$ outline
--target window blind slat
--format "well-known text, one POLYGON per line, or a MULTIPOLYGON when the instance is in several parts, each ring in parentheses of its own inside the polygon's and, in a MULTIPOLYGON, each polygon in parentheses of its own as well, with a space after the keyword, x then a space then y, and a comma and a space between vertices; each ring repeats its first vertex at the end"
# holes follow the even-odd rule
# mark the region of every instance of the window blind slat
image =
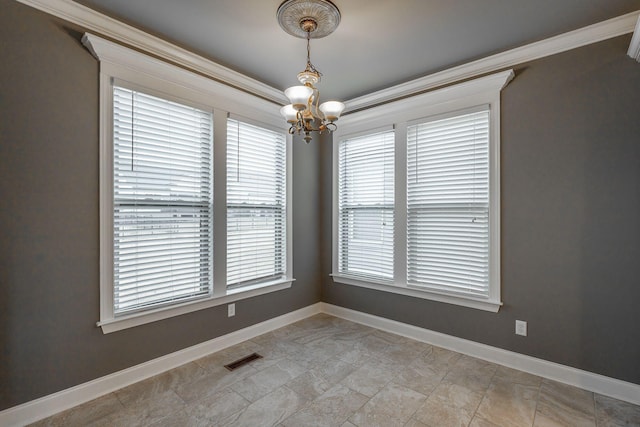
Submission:
POLYGON ((213 129, 211 113, 139 92, 114 86, 114 196, 114 314, 117 315, 210 295, 212 280, 212 135, 213 129))
POLYGON ((408 281, 410 285, 439 292, 482 298, 489 297, 488 261, 489 257, 489 182, 488 178, 489 110, 476 112, 409 126, 407 130, 407 219, 408 281))

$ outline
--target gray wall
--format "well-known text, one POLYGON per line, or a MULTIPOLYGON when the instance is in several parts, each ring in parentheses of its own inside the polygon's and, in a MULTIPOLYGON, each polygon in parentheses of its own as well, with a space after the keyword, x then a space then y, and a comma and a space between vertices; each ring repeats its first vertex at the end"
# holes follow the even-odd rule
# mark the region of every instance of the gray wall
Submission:
POLYGON ((323 301, 620 379, 640 385, 640 65, 625 55, 631 36, 625 36, 518 66, 515 79, 502 91, 501 143, 502 179, 502 307, 498 314, 334 283, 327 275, 330 270, 331 151, 327 145, 323 149, 323 301), (528 320, 529 337, 514 336, 514 319, 528 320))
POLYGON ((640 66, 625 55, 630 37, 625 36, 517 67, 517 78, 503 91, 502 140, 502 287, 504 306, 498 314, 330 283, 331 167, 330 142, 293 145, 294 286, 289 290, 237 302, 237 315, 229 320, 222 306, 106 335, 95 324, 99 317, 98 253, 98 64, 79 42, 82 30, 11 0, 0 0, 0 317, 0 410, 61 390, 323 300, 332 303, 640 384, 640 279, 640 88, 640 66), (529 321, 529 337, 513 335, 515 318, 529 321))
POLYGON ((295 144, 293 155, 293 231, 296 238, 293 247, 295 281, 291 289, 237 302, 237 316, 227 319, 225 306, 217 307, 106 335, 94 323, 99 319, 98 160, 98 63, 80 43, 82 30, 11 0, 0 0, 0 27, 0 410, 67 388, 318 302, 320 297, 319 186, 318 144, 295 144))

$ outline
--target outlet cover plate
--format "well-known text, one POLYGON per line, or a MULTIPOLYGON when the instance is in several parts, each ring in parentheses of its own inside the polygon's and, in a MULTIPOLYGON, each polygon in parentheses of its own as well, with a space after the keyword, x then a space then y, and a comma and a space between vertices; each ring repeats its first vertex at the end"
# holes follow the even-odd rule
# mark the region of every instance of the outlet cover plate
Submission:
POLYGON ((515 334, 523 336, 527 336, 527 323, 526 321, 516 320, 515 323, 515 334))

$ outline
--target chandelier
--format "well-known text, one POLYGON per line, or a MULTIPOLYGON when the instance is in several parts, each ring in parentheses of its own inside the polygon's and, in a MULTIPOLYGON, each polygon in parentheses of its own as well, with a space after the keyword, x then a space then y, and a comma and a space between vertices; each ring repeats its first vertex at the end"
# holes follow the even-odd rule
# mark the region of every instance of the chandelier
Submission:
POLYGON ((288 34, 301 38, 306 38, 307 46, 307 61, 305 70, 299 73, 297 77, 301 85, 289 87, 284 92, 291 104, 282 107, 280 111, 286 121, 290 124, 289 134, 304 134, 304 139, 308 144, 312 139, 311 132, 321 133, 325 131, 333 132, 337 129, 336 122, 345 107, 342 102, 335 101, 319 102, 319 92, 315 85, 320 82, 322 74, 315 68, 310 59, 310 38, 322 38, 332 33, 337 27, 340 21, 340 12, 334 4, 327 0, 285 0, 278 9, 277 16, 280 25, 288 34))

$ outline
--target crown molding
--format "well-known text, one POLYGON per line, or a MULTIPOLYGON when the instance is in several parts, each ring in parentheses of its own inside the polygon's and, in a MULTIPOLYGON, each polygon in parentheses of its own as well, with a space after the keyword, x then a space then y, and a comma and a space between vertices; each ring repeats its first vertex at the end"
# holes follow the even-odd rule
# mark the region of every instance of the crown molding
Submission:
MULTIPOLYGON (((457 82, 512 67, 523 63, 633 32, 635 32, 627 54, 640 62, 640 10, 618 17, 471 62, 346 101, 345 113, 353 112, 457 82)), ((163 40, 70 0, 15 0, 17 1, 83 27, 97 33, 192 70, 213 79, 281 105, 289 103, 281 91, 163 40)))
POLYGON ((94 10, 70 0, 16 0, 19 2, 80 26, 85 29, 153 55, 228 85, 281 105, 288 103, 282 92, 270 86, 204 58, 196 54, 129 25, 116 20, 94 10))
MULTIPOLYGON (((513 49, 407 82, 347 101, 345 111, 347 113, 367 108, 461 81, 515 66, 527 62, 633 32, 636 27, 635 41, 635 59, 640 55, 640 32, 636 25, 640 15, 639 10, 576 30, 513 49)), ((629 56, 633 56, 630 48, 629 56)))
POLYGON ((629 46, 628 55, 629 56, 639 62, 640 62, 640 16, 639 16, 636 24, 632 39, 629 46))

